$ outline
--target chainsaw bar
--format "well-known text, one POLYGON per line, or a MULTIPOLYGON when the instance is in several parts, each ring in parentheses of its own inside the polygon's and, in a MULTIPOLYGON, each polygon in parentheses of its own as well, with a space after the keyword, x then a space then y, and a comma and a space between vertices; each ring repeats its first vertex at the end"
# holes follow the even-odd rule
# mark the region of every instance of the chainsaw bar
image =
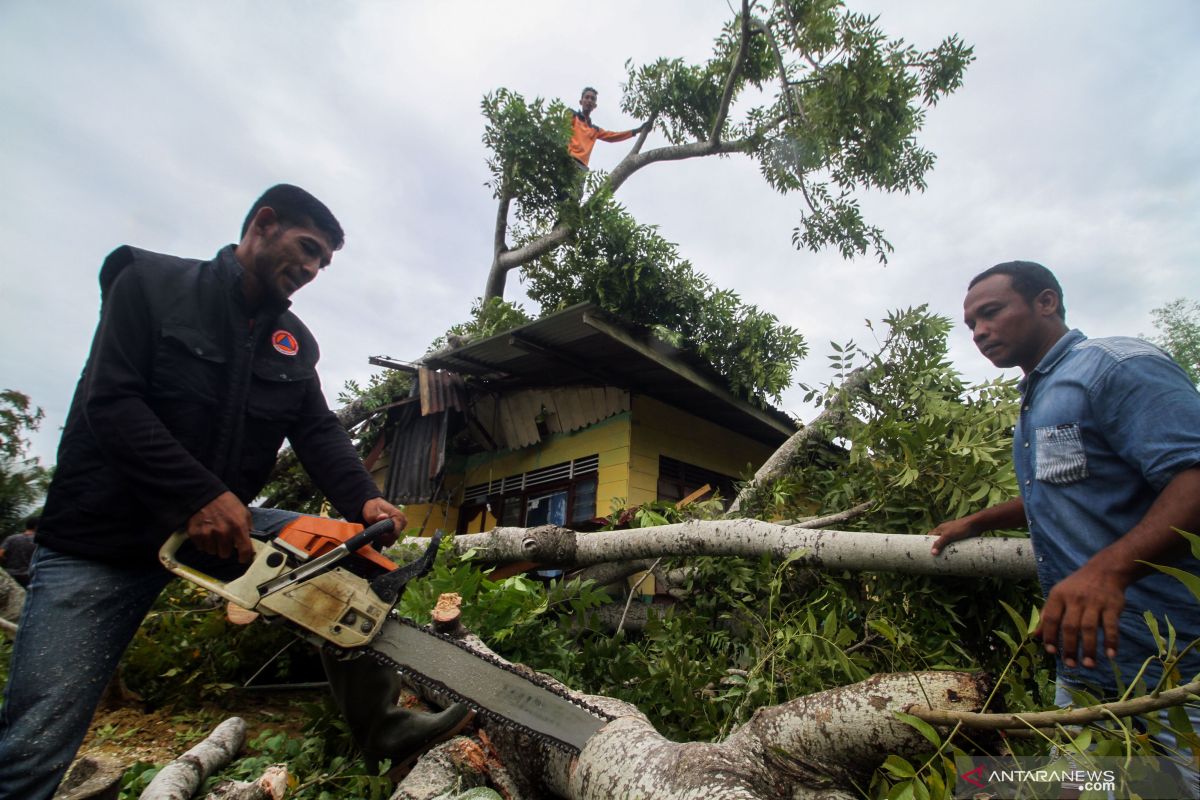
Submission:
MULTIPOLYGON (((370 644, 357 651, 409 677, 420 685, 469 706, 488 719, 555 747, 571 755, 577 755, 588 740, 614 717, 589 704, 571 697, 552 682, 535 674, 527 675, 495 656, 473 650, 454 638, 429 630, 393 613, 370 644)), ((346 655, 356 652, 341 650, 346 655)))

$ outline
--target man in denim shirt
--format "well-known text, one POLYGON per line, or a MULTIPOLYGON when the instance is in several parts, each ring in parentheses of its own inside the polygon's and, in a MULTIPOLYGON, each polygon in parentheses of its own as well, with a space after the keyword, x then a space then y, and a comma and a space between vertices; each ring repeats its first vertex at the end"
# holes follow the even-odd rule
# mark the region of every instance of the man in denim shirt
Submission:
MULTIPOLYGON (((1119 337, 1092 340, 1066 326, 1062 290, 1049 269, 1030 262, 1007 262, 974 277, 963 305, 965 321, 980 352, 999 368, 1019 366, 1024 373, 1020 417, 1014 434, 1013 453, 1021 497, 936 527, 933 555, 952 542, 991 530, 1028 526, 1037 560, 1038 575, 1046 600, 1038 630, 1047 651, 1057 655, 1060 702, 1069 703, 1070 689, 1085 688, 1109 699, 1135 679, 1145 660, 1159 652, 1143 616, 1151 611, 1164 635, 1168 619, 1183 646, 1200 637, 1200 606, 1179 581, 1145 564, 1169 565, 1200 574, 1200 563, 1174 528, 1200 533, 1200 395, 1181 368, 1157 347, 1138 339, 1119 337)), ((1200 673, 1200 654, 1193 649, 1179 667, 1185 681, 1200 673)), ((1151 687, 1159 680, 1162 668, 1153 661, 1143 677, 1151 687)), ((1194 728, 1200 733, 1200 709, 1189 707, 1194 728)), ((1169 747, 1175 744, 1170 735, 1161 737, 1169 747)))

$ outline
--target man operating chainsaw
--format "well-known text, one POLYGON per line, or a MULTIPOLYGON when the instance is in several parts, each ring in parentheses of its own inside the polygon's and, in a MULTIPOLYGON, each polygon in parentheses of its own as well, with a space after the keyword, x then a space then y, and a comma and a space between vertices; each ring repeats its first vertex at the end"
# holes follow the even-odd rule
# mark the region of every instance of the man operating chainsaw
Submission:
MULTIPOLYGON (((367 524, 391 518, 399 531, 406 524, 403 513, 384 500, 323 396, 315 368, 319 354, 315 338, 289 309, 289 297, 326 267, 345 239, 340 224, 324 204, 297 186, 279 185, 264 192, 245 219, 239 244, 224 247, 209 261, 178 258, 123 246, 109 254, 100 270, 101 318, 69 412, 37 537, 28 596, 20 619, 0 721, 0 800, 50 799, 81 743, 101 695, 127 645, 170 576, 156 561, 157 550, 170 533, 184 529, 195 548, 212 556, 246 562, 253 557, 250 530, 276 531, 295 515, 247 507, 267 480, 285 437, 314 481, 346 519, 367 524)), ((391 743, 406 756, 461 726, 471 712, 458 705, 439 714, 392 715, 391 743)))

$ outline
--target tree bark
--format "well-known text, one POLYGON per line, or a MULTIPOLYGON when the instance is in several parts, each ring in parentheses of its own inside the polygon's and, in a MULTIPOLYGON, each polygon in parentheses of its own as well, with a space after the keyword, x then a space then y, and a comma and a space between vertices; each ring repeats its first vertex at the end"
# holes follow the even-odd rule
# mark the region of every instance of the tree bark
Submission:
POLYGON ((246 723, 240 717, 231 717, 217 726, 207 738, 164 767, 141 793, 140 800, 189 800, 208 776, 219 770, 229 763, 242 746, 246 731, 246 723))
MULTIPOLYGON (((750 148, 753 140, 742 139, 731 142, 721 141, 703 141, 658 148, 642 153, 636 147, 614 169, 607 178, 607 187, 615 193, 625 181, 640 169, 654 163, 741 152, 750 148)), ((519 247, 512 249, 501 248, 496 251, 488 277, 484 300, 494 297, 502 297, 508 272, 551 252, 567 242, 573 231, 573 227, 565 222, 560 222, 544 235, 519 247)))
POLYGON ((1052 728, 1060 726, 1081 725, 1117 717, 1142 716, 1156 711, 1194 701, 1200 693, 1200 681, 1193 682, 1159 693, 1077 709, 1036 712, 1016 714, 968 712, 913 708, 909 713, 935 725, 950 726, 958 724, 971 728, 997 730, 1017 730, 1035 728, 1052 728))
POLYGON ((918 535, 807 529, 747 519, 728 520, 700 520, 648 528, 582 534, 552 525, 528 529, 498 527, 489 532, 456 536, 452 542, 459 554, 474 548, 478 562, 491 564, 527 560, 560 567, 583 567, 607 562, 696 555, 758 557, 768 553, 780 559, 800 550, 799 565, 819 568, 973 577, 988 576, 1019 580, 1036 577, 1032 546, 1027 538, 972 538, 948 546, 938 558, 929 554, 930 538, 918 535))
MULTIPOLYGON (((513 773, 510 791, 532 797, 559 797, 568 800, 629 800, 652 797, 658 800, 799 798, 828 800, 857 797, 853 785, 864 783, 889 753, 912 757, 928 748, 928 742, 914 729, 898 719, 895 713, 915 707, 948 711, 967 711, 981 708, 989 689, 978 675, 956 672, 924 672, 874 676, 866 681, 798 698, 777 706, 757 710, 750 719, 720 743, 676 743, 663 738, 637 708, 613 698, 570 693, 616 717, 587 742, 577 759, 509 728, 480 722, 494 751, 513 773)), ((468 745, 444 748, 429 764, 419 766, 398 786, 392 800, 425 800, 439 795, 467 773, 472 786, 484 772, 468 745)), ((481 652, 492 653, 479 639, 467 635, 463 641, 481 652)))
POLYGON ((849 401, 866 393, 869 389, 868 374, 864 369, 860 368, 851 372, 842 385, 838 393, 812 422, 794 434, 780 446, 756 472, 753 478, 741 489, 728 510, 726 516, 736 516, 745 502, 768 482, 783 475, 791 466, 795 459, 812 443, 829 441, 825 429, 839 427, 844 421, 844 409, 849 401))
POLYGON ((206 800, 283 800, 287 790, 289 774, 285 765, 274 765, 267 768, 257 780, 251 782, 231 781, 221 784, 206 796, 206 800))

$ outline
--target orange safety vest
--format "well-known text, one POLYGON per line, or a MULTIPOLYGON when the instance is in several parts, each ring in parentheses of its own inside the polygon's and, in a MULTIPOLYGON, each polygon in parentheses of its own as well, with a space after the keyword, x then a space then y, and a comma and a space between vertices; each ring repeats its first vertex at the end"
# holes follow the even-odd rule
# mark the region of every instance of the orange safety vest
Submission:
POLYGON ((572 118, 573 128, 572 136, 568 148, 569 155, 574 158, 585 166, 589 163, 591 152, 597 139, 609 142, 619 142, 631 138, 634 134, 633 130, 618 132, 608 131, 593 124, 579 112, 575 111, 572 118))

